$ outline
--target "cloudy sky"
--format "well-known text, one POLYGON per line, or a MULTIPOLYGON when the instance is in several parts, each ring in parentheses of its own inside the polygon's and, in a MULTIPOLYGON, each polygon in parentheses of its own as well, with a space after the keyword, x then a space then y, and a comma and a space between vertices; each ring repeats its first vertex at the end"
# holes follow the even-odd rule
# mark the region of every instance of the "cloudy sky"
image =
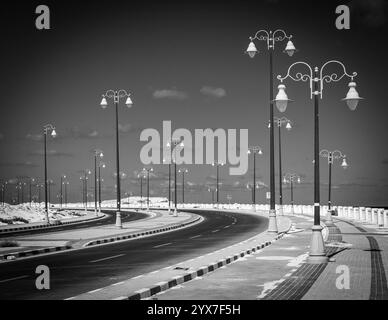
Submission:
MULTIPOLYGON (((319 66, 328 60, 337 59, 345 63, 348 72, 358 71, 357 90, 365 99, 353 113, 341 100, 347 93, 347 81, 325 85, 324 96, 320 103, 321 148, 342 150, 348 157, 349 169, 344 172, 337 162, 333 170, 333 202, 343 204, 388 206, 388 151, 386 147, 387 92, 385 81, 387 63, 384 41, 387 35, 387 8, 383 0, 326 1, 322 2, 274 0, 260 1, 153 1, 45 1, 51 10, 51 31, 38 31, 35 27, 35 8, 40 2, 15 1, 2 5, 5 13, 0 21, 2 90, 2 102, 0 110, 0 179, 7 180, 17 177, 34 177, 43 180, 42 127, 49 122, 57 127, 58 138, 49 140, 49 177, 54 180, 54 194, 58 192, 60 174, 66 174, 69 178, 72 201, 80 201, 80 170, 93 169, 92 149, 97 148, 104 150, 107 167, 104 172, 104 198, 112 198, 114 194, 114 110, 111 106, 104 110, 99 107, 101 95, 109 89, 125 89, 132 92, 134 108, 120 107, 121 168, 126 175, 122 188, 123 192, 140 193, 134 174, 143 167, 139 158, 140 150, 144 143, 139 140, 140 132, 147 127, 162 130, 162 120, 171 120, 173 128, 202 129, 208 128, 249 129, 249 145, 260 145, 264 153, 257 161, 257 175, 261 186, 257 195, 258 201, 264 202, 269 181, 268 88, 268 55, 263 43, 257 43, 260 53, 252 60, 244 52, 256 30, 282 28, 292 35, 298 51, 292 58, 282 53, 286 43, 277 43, 274 65, 275 74, 285 74, 289 65, 300 60, 319 66), (335 24, 337 4, 348 4, 351 9, 351 30, 336 30, 335 24)), ((313 109, 308 84, 286 82, 288 95, 294 101, 283 115, 294 121, 294 128, 291 132, 283 131, 283 171, 301 174, 303 183, 295 188, 296 202, 313 203, 313 109)), ((208 165, 188 165, 186 201, 212 201, 206 186, 214 185, 215 168, 208 165)), ((223 202, 229 193, 234 201, 249 202, 252 196, 246 185, 252 181, 252 165, 245 176, 229 176, 227 166, 220 170, 222 183, 220 197, 223 202)), ((153 195, 166 196, 167 166, 157 165, 151 180, 153 195)), ((327 161, 321 160, 321 197, 324 204, 327 197, 327 161)), ((289 189, 284 190, 285 203, 289 201, 289 189)), ((341 70, 332 68, 329 73, 341 70)))

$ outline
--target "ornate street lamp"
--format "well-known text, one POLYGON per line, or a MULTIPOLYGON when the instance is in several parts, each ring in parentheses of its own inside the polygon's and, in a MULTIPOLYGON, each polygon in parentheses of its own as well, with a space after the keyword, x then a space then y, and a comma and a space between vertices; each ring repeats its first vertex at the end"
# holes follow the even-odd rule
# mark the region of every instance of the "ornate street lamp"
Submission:
POLYGON ((117 202, 116 225, 121 225, 121 218, 120 214, 121 206, 121 190, 120 186, 121 186, 120 176, 119 147, 119 124, 118 120, 119 116, 118 108, 120 100, 127 98, 125 103, 128 108, 130 108, 134 105, 131 99, 131 94, 124 90, 120 90, 116 91, 112 90, 108 90, 102 97, 102 100, 100 104, 103 109, 106 109, 108 105, 107 98, 113 99, 115 106, 115 112, 116 118, 115 116, 116 138, 116 182, 117 202))
POLYGON ((59 195, 60 201, 60 209, 62 209, 63 201, 63 190, 64 180, 66 179, 66 175, 61 175, 60 180, 60 197, 59 195))
POLYGON ((325 251, 325 247, 322 235, 322 228, 320 224, 320 185, 319 162, 319 98, 323 98, 323 91, 324 83, 337 82, 346 76, 352 80, 349 84, 350 89, 345 100, 351 110, 355 109, 360 98, 355 88, 354 78, 358 73, 348 74, 343 63, 335 60, 331 60, 323 64, 321 68, 317 67, 313 68, 305 62, 295 62, 288 68, 287 75, 283 77, 280 75, 277 77, 282 83, 278 86, 279 92, 275 100, 278 109, 282 112, 286 110, 289 100, 285 91, 286 87, 283 83, 285 79, 289 78, 295 81, 309 82, 310 88, 310 98, 314 100, 314 117, 315 121, 314 140, 314 225, 312 229, 312 237, 308 262, 314 263, 323 263, 328 261, 325 251), (343 73, 339 75, 335 73, 324 75, 323 72, 329 64, 339 65, 342 69, 343 73), (290 74, 291 70, 298 65, 306 66, 309 72, 306 74, 299 72, 294 75, 290 74))
POLYGON ((177 205, 177 151, 181 151, 184 147, 184 143, 179 139, 173 139, 172 142, 173 147, 172 152, 173 157, 172 158, 174 165, 174 216, 176 217, 178 216, 177 205))
POLYGON ((253 154, 253 181, 252 196, 253 210, 257 211, 256 210, 256 155, 261 155, 263 154, 262 149, 260 146, 250 146, 248 149, 248 155, 253 154))
POLYGON ((45 196, 45 209, 46 219, 47 223, 49 223, 48 206, 48 186, 47 167, 47 136, 51 131, 51 135, 53 139, 57 136, 56 131, 54 126, 50 124, 48 124, 43 127, 44 139, 44 176, 45 196))
POLYGON ((321 150, 319 155, 324 158, 328 158, 329 177, 328 198, 328 207, 327 218, 327 222, 332 223, 331 201, 331 197, 332 175, 332 165, 335 159, 336 160, 342 159, 341 167, 344 169, 348 169, 348 165, 346 159, 346 155, 342 154, 342 152, 338 150, 331 151, 324 149, 322 150, 321 150))
POLYGON ((95 209, 95 213, 98 217, 97 205, 98 197, 98 188, 97 184, 98 176, 97 178, 98 173, 97 172, 97 168, 101 169, 100 168, 100 159, 102 159, 104 155, 102 151, 99 149, 95 149, 93 150, 94 158, 94 191, 95 209))
POLYGON ((106 164, 101 162, 99 162, 98 167, 98 195, 99 209, 99 213, 101 213, 102 199, 101 195, 102 183, 104 181, 101 177, 101 169, 104 169, 106 166, 106 164))
POLYGON ((182 207, 184 207, 185 199, 185 173, 188 173, 188 169, 184 168, 178 170, 179 173, 182 173, 182 207))
POLYGON ((299 175, 292 173, 288 173, 284 175, 284 179, 283 180, 284 184, 290 183, 290 189, 291 195, 290 193, 291 205, 291 213, 294 214, 294 201, 293 186, 296 181, 298 184, 301 183, 301 179, 299 175))
POLYGON ((88 169, 82 171, 83 175, 79 179, 83 181, 83 191, 84 205, 85 213, 87 212, 88 200, 88 186, 87 188, 88 175, 92 174, 90 173, 92 172, 88 169))
POLYGON ((269 224, 268 232, 273 233, 278 233, 275 205, 275 165, 274 142, 274 126, 272 125, 274 121, 273 92, 273 52, 275 48, 275 43, 283 41, 287 39, 288 40, 287 45, 284 51, 291 57, 296 51, 295 47, 291 40, 292 36, 288 36, 284 30, 279 29, 272 32, 273 31, 261 30, 257 31, 253 37, 250 37, 250 43, 246 52, 253 59, 258 52, 253 40, 263 41, 267 43, 267 47, 269 54, 269 87, 270 105, 269 103, 270 111, 270 182, 270 201, 269 224))
POLYGON ((153 168, 151 167, 147 168, 143 168, 143 172, 146 174, 147 178, 147 211, 149 211, 149 205, 150 201, 149 197, 150 193, 149 180, 150 172, 153 172, 153 168))
POLYGON ((217 208, 219 205, 219 169, 220 165, 221 167, 225 165, 222 161, 216 161, 218 162, 213 162, 212 165, 216 167, 216 198, 217 208))

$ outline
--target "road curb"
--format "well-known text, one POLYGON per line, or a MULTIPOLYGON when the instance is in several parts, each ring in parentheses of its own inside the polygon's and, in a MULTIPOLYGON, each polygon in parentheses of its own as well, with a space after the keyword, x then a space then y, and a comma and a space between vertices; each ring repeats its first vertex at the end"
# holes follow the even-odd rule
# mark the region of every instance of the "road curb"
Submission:
POLYGON ((39 249, 23 251, 13 253, 9 253, 2 255, 0 255, 0 261, 5 260, 9 261, 18 258, 31 256, 38 255, 46 253, 61 251, 67 250, 72 248, 71 246, 67 245, 63 246, 61 246, 51 247, 39 249))
POLYGON ((142 232, 135 233, 119 236, 107 238, 104 238, 90 241, 84 244, 83 247, 87 247, 119 241, 145 236, 153 234, 156 234, 173 230, 182 228, 192 224, 200 220, 201 216, 196 215, 198 216, 193 220, 183 223, 181 223, 164 227, 157 228, 142 232))
POLYGON ((0 230, 0 235, 6 234, 10 234, 31 230, 57 228, 66 225, 74 224, 74 225, 102 219, 107 217, 105 213, 103 216, 93 217, 92 218, 79 221, 66 221, 59 224, 48 224, 44 225, 28 226, 24 226, 19 228, 1 229, 0 230))
POLYGON ((239 253, 229 256, 218 261, 210 264, 206 266, 203 266, 196 270, 180 276, 174 277, 167 281, 161 282, 150 288, 144 288, 125 298, 122 300, 139 300, 143 299, 148 298, 156 294, 181 284, 192 280, 203 275, 214 271, 239 259, 247 255, 260 250, 268 246, 274 242, 280 239, 288 232, 291 227, 290 223, 288 230, 284 231, 276 236, 273 240, 267 241, 250 249, 244 250, 239 253))

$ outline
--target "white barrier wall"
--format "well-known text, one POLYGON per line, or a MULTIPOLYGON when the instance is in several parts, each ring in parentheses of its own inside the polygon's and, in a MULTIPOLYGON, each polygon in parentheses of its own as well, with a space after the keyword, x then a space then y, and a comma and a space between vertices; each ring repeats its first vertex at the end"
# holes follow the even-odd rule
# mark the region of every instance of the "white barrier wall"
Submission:
POLYGON ((384 210, 384 228, 388 228, 388 210, 384 210))
POLYGON ((378 226, 383 226, 384 222, 384 209, 378 209, 378 217, 377 222, 378 226))
POLYGON ((352 210, 354 210, 354 219, 358 221, 360 221, 360 211, 358 207, 356 207, 352 210))

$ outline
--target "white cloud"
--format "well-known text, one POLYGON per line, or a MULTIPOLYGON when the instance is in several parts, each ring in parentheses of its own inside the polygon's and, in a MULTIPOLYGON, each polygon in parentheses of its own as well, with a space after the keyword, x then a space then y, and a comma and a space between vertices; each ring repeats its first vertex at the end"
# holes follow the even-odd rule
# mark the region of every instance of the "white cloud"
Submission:
POLYGON ((183 100, 187 98, 187 94, 184 92, 173 89, 162 89, 160 90, 155 90, 153 94, 153 97, 156 99, 162 99, 166 98, 179 100, 183 100))
POLYGON ((221 88, 216 88, 208 86, 203 86, 200 91, 203 95, 210 96, 216 98, 221 98, 226 96, 226 92, 225 89, 221 88))

